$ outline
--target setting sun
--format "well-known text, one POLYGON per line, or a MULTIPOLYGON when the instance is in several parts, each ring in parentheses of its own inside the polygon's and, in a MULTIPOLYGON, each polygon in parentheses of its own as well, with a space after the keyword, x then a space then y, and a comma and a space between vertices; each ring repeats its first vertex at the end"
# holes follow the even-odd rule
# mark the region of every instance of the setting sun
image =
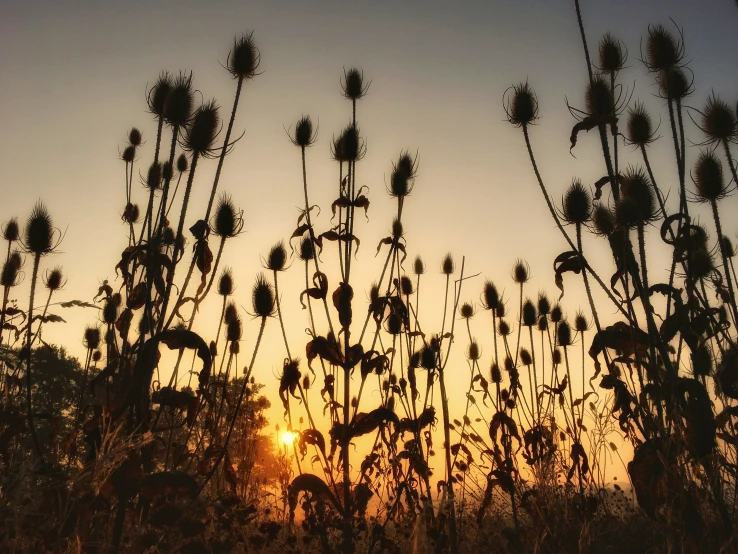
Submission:
POLYGON ((289 431, 286 431, 282 433, 281 438, 282 443, 288 446, 292 445, 293 443, 296 438, 296 434, 289 431))

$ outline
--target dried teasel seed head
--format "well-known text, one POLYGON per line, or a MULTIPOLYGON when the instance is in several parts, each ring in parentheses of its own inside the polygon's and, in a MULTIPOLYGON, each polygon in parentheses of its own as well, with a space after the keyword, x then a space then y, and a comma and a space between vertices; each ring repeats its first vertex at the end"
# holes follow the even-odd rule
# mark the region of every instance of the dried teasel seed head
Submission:
POLYGON ((258 316, 264 318, 272 316, 275 309, 275 298, 273 288, 271 284, 263 274, 259 274, 256 279, 252 292, 252 305, 254 313, 258 316))
POLYGON ((134 127, 130 131, 128 137, 129 142, 131 146, 136 147, 140 146, 142 142, 142 136, 141 131, 134 127))
POLYGON ((222 238, 233 238, 239 234, 243 226, 242 214, 236 209, 234 204, 230 195, 224 193, 220 195, 212 224, 212 231, 218 236, 222 238))
POLYGON ((500 299, 497 288, 490 280, 486 280, 484 285, 483 294, 483 304, 486 310, 496 310, 500 304, 500 299))
POLYGON ((394 336, 398 335, 402 333, 403 327, 403 320, 399 313, 392 311, 386 319, 386 329, 389 334, 394 336))
POLYGON ((715 268, 712 256, 708 250, 703 248, 699 248, 689 251, 688 258, 689 275, 694 281, 698 281, 699 279, 706 278, 713 272, 715 268))
POLYGON ((133 224, 137 223, 140 215, 139 208, 137 204, 128 203, 126 206, 122 215, 122 220, 129 224, 133 224))
POLYGON ((409 296, 413 294, 414 290, 414 286, 412 281, 407 275, 403 275, 400 279, 400 290, 401 294, 405 296, 409 296))
POLYGON ((467 355, 468 359, 472 361, 476 361, 480 359, 481 355, 481 351, 479 345, 475 340, 472 340, 468 347, 467 351, 467 355))
POLYGON ((541 316, 545 316, 549 315, 551 308, 549 299, 545 292, 542 291, 538 293, 538 297, 537 306, 538 312, 541 316))
POLYGON ((513 267, 512 273, 512 277, 515 283, 522 285, 527 282, 530 278, 530 269, 528 265, 525 261, 521 259, 517 259, 513 267))
POLYGON ((95 350, 99 347, 101 339, 100 329, 97 327, 87 327, 84 332, 84 346, 90 350, 95 350))
POLYGON ((510 356, 506 356, 505 360, 504 361, 504 368, 508 373, 516 371, 515 370, 515 364, 513 360, 510 356))
POLYGON ((220 122, 219 107, 214 100, 210 100, 201 105, 195 112, 191 122, 185 133, 184 144, 185 149, 199 155, 207 154, 211 151, 219 130, 220 122))
POLYGON ((501 319, 499 322, 498 327, 498 331, 500 335, 504 337, 510 335, 512 331, 509 325, 505 320, 501 319))
POLYGON ((46 273, 44 280, 45 287, 50 291, 56 291, 63 287, 65 282, 61 266, 57 266, 46 273))
POLYGON ((512 86, 507 90, 503 101, 508 120, 512 124, 518 127, 526 126, 534 123, 538 116, 538 101, 536 95, 527 82, 512 86))
POLYGON ((354 101, 358 100, 365 96, 368 90, 370 83, 365 84, 364 81, 363 71, 355 67, 348 70, 349 71, 344 70, 344 75, 341 84, 343 96, 348 99, 354 101))
POLYGON ((11 243, 20 239, 20 230, 17 218, 11 218, 5 225, 3 228, 3 239, 11 243))
POLYGON ((506 313, 506 307, 504 302, 500 301, 494 311, 497 318, 501 318, 505 317, 506 313))
POLYGON ((735 138, 738 133, 738 121, 735 113, 729 105, 713 93, 707 100, 705 107, 701 113, 701 118, 700 129, 707 135, 711 142, 727 142, 735 138))
POLYGON ((602 236, 608 236, 612 234, 616 227, 615 217, 612 211, 605 204, 597 204, 594 209, 592 215, 592 227, 595 234, 602 236))
POLYGON ((236 316, 227 323, 226 330, 226 340, 230 342, 236 342, 241 340, 242 334, 242 323, 240 317, 236 316))
POLYGON ((98 350, 97 350, 93 353, 92 360, 92 361, 96 363, 100 361, 102 358, 102 353, 98 350))
POLYGON ((130 163, 134 161, 136 152, 136 148, 132 145, 128 145, 123 151, 121 155, 121 159, 126 163, 130 163))
POLYGON ((566 222, 571 224, 580 225, 586 223, 590 219, 592 212, 592 200, 590 192, 584 187, 579 179, 575 179, 568 189, 563 199, 563 217, 566 222))
POLYGON ((285 269, 287 258, 287 254, 284 243, 281 241, 271 248, 267 258, 266 268, 272 271, 282 271, 285 269))
POLYGON ((339 136, 339 138, 333 141, 332 150, 332 154, 335 160, 341 162, 354 162, 360 160, 365 153, 365 149, 358 128, 355 124, 351 123, 344 128, 339 136))
POLYGON ((467 319, 471 319, 475 314, 475 310, 473 305, 465 301, 459 309, 459 313, 462 318, 467 319))
POLYGON ((552 353, 552 362, 554 365, 558 365, 562 363, 562 356, 561 352, 557 347, 552 353))
POLYGON ((608 32, 601 39, 599 45, 600 70, 607 73, 617 73, 624 67, 627 57, 623 50, 622 43, 608 32))
POLYGON ((298 121, 295 126, 295 129, 291 139, 294 145, 303 148, 311 147, 316 141, 317 137, 314 131, 312 120, 309 116, 303 115, 298 121))
POLYGON ((227 324, 231 321, 239 317, 238 314, 238 310, 235 303, 229 302, 226 306, 224 311, 223 322, 227 324))
POLYGON ((174 79, 172 83, 164 105, 164 115, 167 122, 173 126, 182 127, 188 124, 192 115, 194 103, 194 97, 192 85, 192 74, 180 73, 178 77, 174 79))
MULTIPOLYGON (((370 286, 369 297, 370 303, 375 306, 380 297, 379 285, 375 282, 370 286)), ((371 311, 371 305, 370 308, 371 311)))
POLYGON ((228 71, 232 74, 234 78, 243 79, 252 79, 257 73, 260 61, 260 53, 253 40, 253 32, 249 32, 238 37, 234 38, 234 43, 229 54, 227 64, 228 71))
POLYGON ((557 329, 557 343, 559 346, 566 347, 572 345, 572 333, 570 325, 565 320, 560 322, 559 323, 557 329))
POLYGON ((392 224, 391 231, 391 235, 394 240, 398 240, 403 237, 404 233, 404 229, 401 220, 394 218, 392 224))
POLYGON ((660 72, 658 80, 661 96, 666 99, 681 100, 690 95, 693 91, 693 84, 681 68, 671 68, 660 72))
POLYGON ((734 246, 731 241, 729 237, 723 235, 721 238, 723 250, 727 258, 731 258, 735 256, 735 251, 734 246))
POLYGON ((233 276, 232 271, 230 267, 225 267, 222 272, 218 282, 218 286, 217 290, 218 294, 224 297, 229 296, 233 294, 234 286, 233 276))
POLYGON ((619 224, 625 227, 643 225, 657 218, 657 207, 653 187, 647 174, 642 168, 634 168, 630 166, 622 177, 622 196, 616 207, 616 218, 619 224), (634 205, 619 206, 629 199, 634 201, 634 205))
POLYGON ((410 194, 413 188, 416 174, 416 164, 408 152, 403 152, 396 163, 394 163, 390 179, 390 186, 389 190, 390 196, 397 198, 403 198, 410 194))
POLYGON ((146 187, 151 191, 161 188, 162 182, 162 164, 158 162, 152 162, 148 169, 147 173, 146 182, 146 187))
POLYGON ((175 230, 170 227, 165 227, 162 232, 162 244, 165 246, 170 246, 174 245, 175 241, 175 230))
POLYGON ((20 270, 19 266, 11 259, 3 264, 2 272, 0 275, 0 285, 4 288, 8 288, 16 286, 18 283, 18 275, 20 270))
POLYGON ((530 299, 526 299, 522 307, 522 324, 527 327, 532 327, 536 324, 537 320, 537 316, 536 307, 530 299))
POLYGON ((34 207, 26 224, 24 236, 26 251, 38 256, 50 253, 53 248, 53 239, 54 229, 51 217, 44 203, 39 200, 34 207))
POLYGON ((574 323, 574 329, 578 332, 582 333, 587 331, 589 328, 589 323, 586 316, 582 311, 578 311, 575 316, 574 323))
POLYGON ((421 275, 425 273, 425 265, 420 256, 416 256, 416 257, 413 263, 413 273, 416 275, 421 275))
POLYGON ((429 371, 434 369, 436 365, 436 356, 437 350, 432 348, 426 347, 421 351, 421 367, 429 371))
POLYGON ((308 236, 308 237, 302 237, 299 247, 298 255, 299 259, 306 262, 313 259, 315 255, 315 251, 314 246, 312 239, 308 236))
POLYGON ((520 351, 520 361, 522 365, 527 367, 531 365, 533 361, 531 353, 525 348, 521 348, 520 351))
POLYGON ((639 147, 648 145, 655 140, 654 136, 654 132, 652 121, 650 116, 641 102, 637 101, 634 106, 628 110, 627 133, 627 138, 630 143, 639 147))
POLYGON ((675 36, 662 25, 655 25, 648 28, 648 36, 646 40, 646 59, 644 61, 648 69, 653 72, 662 71, 675 67, 680 63, 683 57, 683 45, 674 37, 675 36))
POLYGON ((108 325, 112 325, 117 321, 118 317, 118 305, 111 299, 107 299, 103 307, 102 314, 103 322, 108 325))
POLYGON ((410 368, 414 369, 420 367, 421 359, 421 351, 416 351, 411 355, 409 360, 408 363, 409 368, 410 368))
POLYGON ((177 159, 176 164, 176 168, 179 173, 183 173, 187 171, 188 169, 188 160, 185 154, 181 153, 177 159))
POLYGON ((696 186, 696 198, 701 202, 710 202, 717 201, 725 197, 728 193, 728 191, 723 174, 722 164, 720 160, 713 151, 708 149, 701 152, 695 164, 692 180, 696 186))
POLYGON ((153 87, 148 91, 147 98, 147 102, 151 113, 159 117, 164 117, 165 113, 165 106, 167 98, 173 86, 173 81, 171 76, 167 72, 162 72, 153 87))
POLYGON ((496 383, 500 383, 502 380, 502 375, 499 366, 493 362, 490 368, 490 374, 491 382, 496 383))
POLYGON ((310 378, 310 376, 306 374, 303 378, 302 387, 305 391, 309 390, 311 385, 310 378))
POLYGON ((537 322, 537 329, 542 332, 546 331, 548 328, 548 319, 544 316, 540 316, 537 322))
POLYGON ((441 264, 441 272, 445 275, 449 276, 455 272, 455 266, 452 255, 449 252, 444 258, 441 264))
POLYGON ((585 98, 586 109, 587 113, 599 120, 607 119, 614 115, 614 107, 612 99, 612 93, 608 79, 603 75, 595 75, 592 80, 587 86, 585 98))
POLYGON ((164 182, 170 181, 173 177, 173 167, 171 163, 167 160, 162 165, 162 178, 164 182))
POLYGON ((562 320, 563 316, 563 313, 561 307, 557 304, 551 309, 550 318, 553 323, 558 323, 562 320))

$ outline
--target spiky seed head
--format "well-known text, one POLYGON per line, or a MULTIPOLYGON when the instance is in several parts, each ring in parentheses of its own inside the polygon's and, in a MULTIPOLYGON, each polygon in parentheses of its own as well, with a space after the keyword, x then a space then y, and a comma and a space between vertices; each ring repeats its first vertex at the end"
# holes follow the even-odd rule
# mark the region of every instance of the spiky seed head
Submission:
POLYGON ((547 316, 550 312, 551 308, 549 299, 545 292, 541 291, 538 295, 538 299, 537 304, 538 313, 542 316, 547 316))
POLYGON ((162 165, 162 178, 164 182, 172 181, 173 173, 173 167, 171 163, 167 160, 162 165))
POLYGON ((303 148, 307 148, 314 144, 317 138, 314 132, 313 124, 310 116, 303 115, 298 121, 295 126, 295 130, 291 139, 294 145, 303 148))
POLYGON ((386 329, 389 334, 394 336, 398 335, 402 332, 403 326, 403 321, 401 315, 394 311, 387 316, 386 321, 386 329))
POLYGON ((701 128, 711 141, 716 141, 727 142, 734 138, 738 132, 738 121, 736 118, 736 114, 729 105, 713 93, 707 100, 701 119, 701 128))
POLYGON ((552 362, 554 365, 558 365, 562 363, 562 356, 561 352, 557 347, 552 353, 552 362))
POLYGON ((162 72, 153 87, 148 91, 147 100, 150 112, 158 117, 165 117, 165 107, 167 99, 174 83, 171 76, 168 73, 162 72))
POLYGON ((257 73, 260 61, 260 53, 253 40, 253 31, 234 38, 234 43, 229 54, 227 65, 229 71, 235 78, 244 79, 249 79, 254 77, 257 73))
POLYGON ((230 296, 233 292, 234 288, 234 283, 232 271, 230 267, 223 268, 223 270, 219 279, 217 293, 224 297, 230 296))
POLYGON ((264 318, 272 316, 275 308, 275 300, 274 291, 271 284, 263 274, 259 274, 254 285, 252 293, 252 305, 254 313, 258 316, 264 318))
POLYGON ((352 123, 342 130, 339 138, 334 141, 332 154, 335 160, 341 162, 354 162, 359 160, 365 153, 358 127, 352 123))
POLYGON ((227 324, 226 331, 226 340, 230 342, 236 342, 241 340, 242 334, 242 322, 240 317, 236 316, 230 320, 227 324))
POLYGON ((638 225, 642 223, 641 212, 636 200, 632 197, 628 196, 623 196, 617 203, 615 209, 615 215, 617 226, 621 229, 632 229, 638 227, 638 225))
POLYGON ((500 299, 498 291, 496 287, 490 280, 486 280, 484 285, 483 292, 483 304, 486 310, 496 310, 500 303, 500 299))
POLYGON ((586 110, 590 115, 600 120, 608 118, 614 115, 613 112, 614 108, 612 100, 612 94, 609 82, 605 76, 597 74, 587 86, 585 98, 586 110))
POLYGON ((136 152, 136 148, 132 145, 128 145, 123 151, 121 155, 121 159, 126 163, 130 163, 134 161, 136 152))
POLYGON ((223 322, 227 324, 234 319, 238 318, 238 310, 234 302, 229 302, 226 306, 223 317, 223 322))
POLYGON ((522 365, 527 367, 528 366, 532 365, 532 356, 530 352, 525 348, 524 347, 520 349, 520 361, 522 365))
POLYGON ((20 268, 12 259, 7 261, 3 265, 2 272, 0 275, 0 285, 4 288, 9 288, 17 285, 19 283, 17 281, 20 268))
POLYGON ((93 353, 92 360, 92 361, 96 363, 100 361, 102 357, 102 353, 98 350, 97 350, 93 353))
POLYGON ((310 376, 306 374, 303 379, 302 386, 302 388, 306 391, 310 389, 311 384, 310 380, 310 376))
POLYGON ((451 254, 449 252, 444 258, 441 265, 441 270, 443 274, 449 276, 454 273, 455 269, 455 265, 451 254))
POLYGON ((636 101, 634 107, 629 109, 628 113, 627 132, 627 137, 629 142, 637 146, 645 146, 651 143, 654 139, 654 132, 651 118, 642 102, 636 101))
POLYGON ((402 152, 397 162, 393 164, 393 167, 390 180, 390 196, 397 198, 403 198, 410 194, 413 188, 417 170, 415 162, 408 152, 402 152))
POLYGON ((121 217, 124 222, 131 224, 137 223, 140 215, 139 208, 137 204, 127 203, 123 213, 121 217))
POLYGON ((681 100, 692 93, 693 90, 692 83, 683 70, 679 68, 671 68, 660 72, 658 82, 660 88, 660 92, 663 98, 670 98, 673 100, 681 100))
POLYGON ((515 364, 512 358, 508 355, 505 359, 504 362, 504 370, 510 373, 515 371, 515 364))
POLYGON ((502 376, 501 371, 497 363, 492 362, 490 369, 490 374, 491 382, 496 383, 500 383, 502 380, 502 376))
POLYGON ((530 299, 526 299, 523 305, 522 310, 522 322, 524 326, 528 327, 532 327, 536 324, 537 320, 537 316, 536 307, 530 299))
POLYGON ((175 230, 168 226, 163 229, 162 236, 162 244, 165 246, 170 246, 174 245, 175 241, 175 230))
POLYGON ((413 180, 417 175, 417 161, 410 155, 408 151, 403 151, 400 155, 397 162, 394 167, 396 169, 403 172, 409 178, 407 179, 413 180))
POLYGON ((44 203, 39 200, 34 207, 25 227, 25 247, 28 252, 39 256, 50 253, 53 248, 53 235, 54 231, 52 219, 44 203))
POLYGON ((281 241, 272 247, 268 255, 266 266, 270 271, 283 271, 285 267, 287 258, 287 253, 283 242, 281 241))
POLYGON ((194 103, 194 97, 192 85, 192 74, 180 73, 178 77, 173 81, 164 105, 164 115, 167 122, 173 126, 181 127, 187 125, 192 115, 194 103))
POLYGON ((96 350, 100 343, 101 338, 100 329, 97 327, 93 327, 87 326, 84 332, 84 343, 86 347, 90 350, 96 350))
POLYGON ((538 117, 538 101, 536 95, 527 82, 514 85, 506 92, 505 107, 508 120, 511 124, 519 127, 529 125, 535 122, 538 117))
POLYGON ((394 240, 398 240, 403 237, 404 233, 404 229, 401 220, 394 218, 392 224, 391 231, 391 235, 394 240))
POLYGON ((409 296, 413 294, 414 290, 414 286, 412 281, 407 275, 403 275, 400 279, 400 290, 401 294, 405 296, 409 296))
POLYGON ((558 323, 557 337, 557 341, 559 346, 566 347, 571 345, 572 341, 572 333, 570 325, 566 321, 562 321, 558 323))
POLYGON ((710 202, 719 200, 725 197, 728 192, 723 174, 722 164, 720 160, 713 151, 708 149, 701 152, 695 165, 693 176, 693 180, 696 186, 696 196, 699 201, 704 202, 710 202))
POLYGON ((469 345, 467 351, 467 358, 472 361, 476 361, 480 359, 481 355, 481 351, 478 344, 474 339, 469 345))
POLYGON ((465 301, 459 309, 460 316, 464 319, 471 319, 475 315, 475 311, 473 305, 465 301))
POLYGON ((298 256, 300 260, 307 262, 313 259, 315 251, 312 239, 308 236, 302 238, 300 242, 298 256))
POLYGON ((663 26, 659 25, 649 26, 648 35, 646 42, 646 58, 645 62, 649 70, 653 72, 662 71, 672 68, 678 65, 682 58, 682 47, 672 33, 663 26))
POLYGON ((375 281, 370 287, 369 296, 369 300, 372 305, 376 305, 376 304, 380 297, 379 285, 375 281))
POLYGON ((44 280, 44 284, 46 288, 50 291, 56 291, 64 286, 65 282, 61 266, 57 266, 46 273, 44 280))
POLYGON ((602 38, 599 44, 600 70, 607 73, 617 73, 623 68, 626 61, 626 56, 623 51, 621 41, 613 37, 608 31, 602 38))
POLYGON ((727 258, 731 258, 735 256, 735 250, 730 238, 726 236, 721 236, 723 252, 724 251, 727 258))
POLYGON ((358 100, 365 96, 369 88, 369 84, 364 85, 364 80, 363 71, 354 67, 345 72, 341 84, 343 96, 348 99, 354 101, 358 100))
POLYGON ((219 130, 220 123, 219 108, 214 99, 206 102, 197 109, 192 119, 191 124, 187 130, 184 142, 186 149, 196 154, 203 155, 211 151, 219 130))
POLYGON ((413 273, 416 275, 421 275, 425 273, 425 265, 420 256, 416 256, 416 257, 413 264, 413 273))
POLYGON ((616 225, 614 215, 610 208, 603 204, 597 204, 594 209, 592 215, 592 226, 595 233, 601 236, 609 236, 614 232, 616 225))
POLYGON ((582 311, 577 311, 574 321, 574 329, 578 332, 582 333, 587 331, 589 328, 589 323, 586 316, 582 311))
POLYGON ((112 325, 117 321, 118 317, 118 305, 111 299, 107 299, 104 304, 102 312, 102 318, 104 323, 108 325, 112 325))
POLYGON ((506 337, 504 336, 508 336, 511 334, 512 330, 509 325, 504 319, 500 319, 498 326, 498 331, 501 336, 506 337))
POLYGON ((530 269, 528 265, 525 261, 521 259, 517 259, 513 267, 512 274, 513 279, 516 283, 521 285, 527 282, 530 278, 530 269))
POLYGON ((134 148, 140 146, 142 142, 142 136, 141 131, 134 127, 130 130, 128 138, 130 145, 134 147, 134 148))
POLYGON ((13 217, 7 222, 3 228, 3 239, 11 243, 18 240, 20 237, 20 231, 19 226, 17 218, 13 217))
POLYGON ((185 154, 181 153, 177 159, 176 164, 176 168, 179 173, 183 173, 187 171, 188 167, 188 160, 185 154))
POLYGON ((558 323, 562 320, 563 316, 563 314, 562 309, 559 304, 556 304, 551 310, 550 314, 550 318, 553 323, 558 323))
POLYGON ((580 225, 585 223, 590 219, 592 211, 592 201, 590 192, 584 187, 579 179, 575 179, 570 186, 565 195, 563 201, 563 216, 566 222, 571 224, 580 225))
POLYGON ((628 228, 634 226, 643 225, 655 219, 657 215, 656 202, 653 187, 647 174, 642 168, 628 167, 622 178, 622 196, 616 208, 616 216, 621 226, 628 228))
POLYGON ((216 208, 212 230, 217 236, 227 238, 232 238, 238 235, 242 227, 242 216, 236 209, 231 197, 227 194, 221 194, 216 208))
POLYGON ((688 260, 689 275, 695 282, 703 278, 707 278, 715 269, 712 256, 707 249, 700 248, 689 251, 688 260))
POLYGON ((545 332, 548 328, 548 320, 545 316, 541 316, 540 318, 539 316, 537 323, 537 327, 538 331, 545 332))
POLYGON ((500 300, 500 301, 497 306, 494 310, 497 318, 501 318, 505 317, 506 313, 506 308, 505 304, 503 300, 500 300))
POLYGON ((436 364, 436 350, 425 346, 421 352, 421 367, 429 371, 434 369, 436 364))
POLYGON ((147 171, 146 186, 150 191, 154 191, 162 187, 162 164, 159 162, 152 162, 147 171))

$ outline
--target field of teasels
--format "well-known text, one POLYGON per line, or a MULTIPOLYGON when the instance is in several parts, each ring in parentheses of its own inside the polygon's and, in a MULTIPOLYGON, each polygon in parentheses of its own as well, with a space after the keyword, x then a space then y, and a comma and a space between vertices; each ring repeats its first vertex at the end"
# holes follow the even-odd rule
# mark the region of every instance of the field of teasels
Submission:
MULTIPOLYGON (((157 125, 155 137, 131 129, 120 156, 126 189, 117 191, 128 242, 109 245, 119 255, 115 281, 105 282, 86 299, 58 302, 65 274, 47 262, 63 240, 53 207, 39 202, 24 221, 4 213, 0 351, 0 545, 3 552, 475 552, 732 552, 738 550, 735 526, 738 503, 738 356, 734 256, 737 119, 735 91, 713 91, 703 106, 690 101, 695 88, 710 89, 688 65, 683 30, 673 23, 645 27, 640 47, 628 49, 613 33, 589 42, 575 1, 588 79, 571 85, 572 145, 586 141, 601 144, 600 175, 576 177, 566 189, 550 183, 536 161, 539 110, 534 78, 509 87, 502 102, 510 133, 530 155, 530 187, 537 187, 568 247, 551 253, 551 296, 530 289, 528 264, 510 259, 512 282, 471 281, 466 260, 442 253, 431 263, 414 257, 404 237, 403 209, 422 182, 415 151, 402 149, 386 166, 393 213, 373 213, 368 188, 359 185, 366 143, 360 131, 362 105, 371 101, 370 81, 359 68, 345 69, 341 81, 348 124, 316 147, 317 127, 307 115, 288 127, 303 186, 288 193, 302 207, 291 235, 278 238, 262 260, 253 260, 254 281, 239 288, 221 258, 245 230, 241 211, 218 185, 222 168, 238 145, 238 110, 252 80, 260 75, 256 35, 236 37, 224 66, 235 84, 232 105, 196 98, 193 74, 163 72, 147 92, 148 110, 157 125), (45 326, 63 324, 64 309, 97 310, 83 334, 86 356, 78 361, 42 339, 45 326), (280 326, 285 358, 278 382, 254 380, 266 325, 280 326), (329 207, 311 204, 311 161, 328 152, 335 161, 335 199, 329 207), (359 246, 364 225, 380 225, 392 230, 377 246, 371 290, 355 290, 358 260, 374 255, 374 245, 359 246), (276 446, 265 412, 278 391, 291 444, 276 446), (197 327, 213 329, 209 335, 192 331, 203 301, 220 306, 220 319, 197 327), (567 310, 565 288, 581 279, 587 296, 583 311, 567 310), (609 265, 590 266, 582 235, 612 254, 609 265), (668 143, 672 165, 650 165, 651 144, 668 143), (284 320, 300 317, 308 331, 306 338, 287 337, 284 320), (641 63, 653 79, 634 90, 628 68, 641 63), (448 382, 469 379, 466 397, 448 402, 448 382), (249 351, 243 351, 244 322, 256 320, 258 335, 249 351), (305 287, 286 291, 281 282, 285 271, 299 272, 305 287), (208 205, 190 205, 192 186, 211 188, 208 205), (650 114, 636 96, 658 94, 662 111, 650 114), (442 306, 442 323, 423 321, 424 305, 442 306), (298 297, 305 310, 283 314, 281 298, 298 297), (441 281, 445 296, 422 295, 427 279, 441 281), (201 164, 218 164, 212 183, 199 182, 201 164), (492 320, 491 336, 474 335, 481 318, 492 320), (628 488, 612 482, 612 466, 627 474, 628 488)), ((577 159, 566 160, 575 176, 577 159)))

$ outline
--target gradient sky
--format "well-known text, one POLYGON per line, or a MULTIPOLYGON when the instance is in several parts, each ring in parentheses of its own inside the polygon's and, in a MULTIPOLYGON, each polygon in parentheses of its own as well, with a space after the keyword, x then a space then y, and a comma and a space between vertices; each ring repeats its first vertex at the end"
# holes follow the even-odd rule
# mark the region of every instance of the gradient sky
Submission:
MULTIPOLYGON (((244 87, 234 132, 246 134, 226 161, 220 185, 244 211, 246 234, 227 246, 223 262, 234 267, 242 305, 248 307, 248 292, 268 247, 293 231, 301 196, 299 153, 288 141, 284 130, 306 113, 319 123, 320 138, 307 157, 312 200, 325 208, 316 226, 325 231, 336 189, 337 167, 329 158, 329 138, 348 122, 350 105, 338 94, 343 67, 360 66, 372 82, 369 95, 358 104, 358 121, 369 146, 356 183, 370 187, 370 221, 358 220, 360 270, 366 286, 381 270, 373 256, 378 240, 388 233, 393 207, 384 190, 393 159, 405 148, 419 152, 419 178, 406 207, 405 224, 411 257, 421 253, 428 266, 428 295, 443 285, 437 267, 446 251, 467 258, 467 273, 483 273, 469 283, 464 299, 476 300, 486 276, 513 295, 510 269, 516 257, 527 259, 532 269, 531 297, 542 287, 555 296, 551 263, 566 247, 545 206, 528 161, 521 132, 506 123, 501 98, 510 85, 527 79, 538 94, 542 119, 531 135, 543 177, 557 202, 574 175, 591 184, 606 173, 595 135, 583 135, 571 158, 568 138, 573 121, 564 100, 581 107, 587 75, 572 1, 559 0, 357 2, 335 1, 5 2, 0 23, 0 221, 16 215, 23 222, 39 197, 49 205, 57 226, 67 233, 57 255, 49 256, 44 267, 61 264, 70 280, 59 298, 91 300, 103 279, 111 279, 127 236, 119 217, 124 205, 123 164, 118 158, 131 125, 144 131, 138 170, 151 162, 155 133, 154 121, 145 109, 145 91, 161 70, 193 70, 195 85, 205 99, 215 97, 228 115, 236 85, 222 68, 234 35, 251 30, 262 55, 262 74, 244 87)), ((670 25, 669 16, 684 26, 687 51, 696 79, 696 91, 688 104, 699 108, 712 89, 733 104, 738 94, 736 84, 738 11, 733 0, 581 1, 591 50, 604 32, 610 31, 626 43, 631 57, 622 79, 655 115, 664 118, 663 102, 654 96, 653 79, 638 60, 640 39, 650 22, 670 25)), ((302 271, 296 268, 284 278, 283 299, 293 351, 302 352, 306 319, 298 303, 302 271)), ((283 354, 275 321, 269 327, 256 373, 276 399, 276 380, 283 354)), ((45 340, 66 343, 71 352, 80 355, 82 328, 95 320, 90 311, 63 311, 68 325, 45 329, 45 340)), ((216 162, 201 165, 193 192, 191 221, 202 216, 216 162)), ((654 160, 664 189, 677 179, 666 139, 654 145, 654 160)), ((571 315, 584 302, 580 279, 568 277, 565 307, 571 315)), ((219 302, 211 298, 197 326, 209 338, 215 330, 219 302)), ((594 263, 607 278, 612 271, 601 241, 584 245, 594 263)), ((426 331, 438 330, 442 305, 424 304, 426 331)), ((247 326, 242 352, 251 353, 256 327, 255 321, 247 326)), ((476 336, 489 337, 489 321, 481 317, 474 321, 476 336)), ((451 392, 462 398, 468 369, 459 361, 462 376, 451 392)), ((653 281, 665 273, 663 259, 654 253, 653 281)), ((144 204, 144 191, 134 184, 139 204, 144 204)), ((491 348, 486 348, 482 366, 488 367, 491 348)), ((459 339, 455 352, 462 353, 467 341, 459 339)), ((648 240, 656 245, 658 233, 653 229, 648 240)), ((628 151, 623 157, 636 163, 640 160, 628 151)), ((282 418, 277 399, 273 417, 282 418)), ((737 226, 726 218, 731 236, 737 226)))

